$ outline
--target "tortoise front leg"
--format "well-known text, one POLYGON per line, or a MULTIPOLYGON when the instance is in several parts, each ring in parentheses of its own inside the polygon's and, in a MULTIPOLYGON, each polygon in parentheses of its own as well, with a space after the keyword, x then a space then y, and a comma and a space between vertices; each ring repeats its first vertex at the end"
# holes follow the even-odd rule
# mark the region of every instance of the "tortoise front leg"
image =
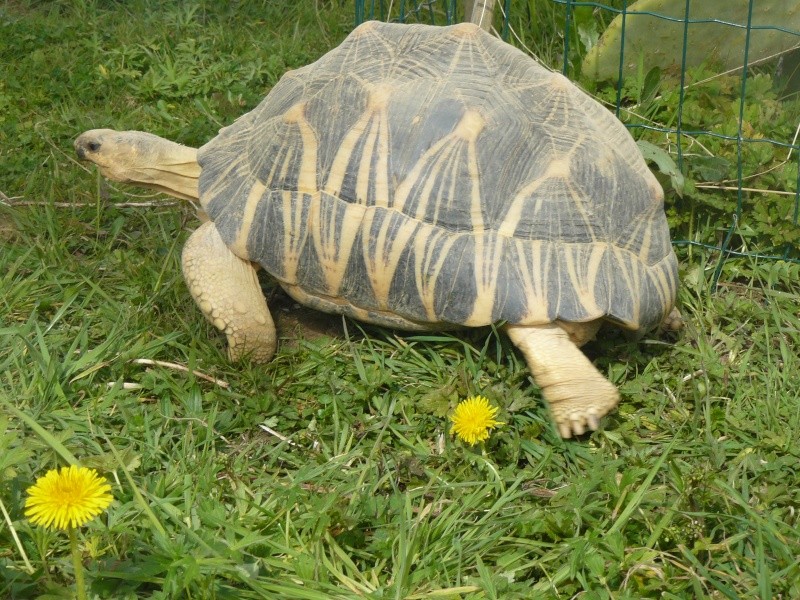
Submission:
POLYGON ((191 294, 205 316, 213 325, 226 334, 228 342, 228 356, 233 362, 246 357, 258 363, 268 362, 275 354, 277 341, 275 327, 256 275, 256 271, 250 262, 238 257, 225 245, 213 223, 209 222, 203 224, 191 235, 183 249, 182 260, 183 273, 191 294))
MULTIPOLYGON (((600 419, 618 404, 620 392, 594 366, 572 340, 569 333, 556 324, 548 324, 537 326, 507 326, 506 331, 513 342, 522 352, 549 408, 562 438, 583 434, 587 429, 597 429, 600 419)), ((578 335, 573 333, 573 338, 584 340, 578 335)), ((573 328, 579 324, 571 324, 573 328)))

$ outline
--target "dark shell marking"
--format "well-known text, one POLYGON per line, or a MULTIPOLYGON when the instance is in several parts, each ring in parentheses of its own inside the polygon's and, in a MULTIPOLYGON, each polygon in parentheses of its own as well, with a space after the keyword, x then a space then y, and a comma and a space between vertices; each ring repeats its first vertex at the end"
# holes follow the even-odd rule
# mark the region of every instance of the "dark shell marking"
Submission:
POLYGON ((678 272, 663 208, 663 193, 624 126, 608 111, 561 76, 547 71, 521 52, 468 24, 443 28, 372 23, 361 25, 338 47, 313 64, 286 74, 258 107, 224 130, 199 151, 201 202, 227 244, 240 256, 260 263, 296 298, 317 308, 399 328, 448 324, 478 326, 500 321, 533 325, 559 320, 580 322, 606 317, 633 331, 645 331, 658 324, 673 306, 678 272))

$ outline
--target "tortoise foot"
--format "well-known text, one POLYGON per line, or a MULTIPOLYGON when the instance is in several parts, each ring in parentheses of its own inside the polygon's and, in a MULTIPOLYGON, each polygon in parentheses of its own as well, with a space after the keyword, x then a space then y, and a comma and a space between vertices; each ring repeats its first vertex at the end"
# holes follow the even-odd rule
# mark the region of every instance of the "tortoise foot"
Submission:
MULTIPOLYGON (((597 429, 601 418, 612 410, 619 403, 619 392, 591 363, 570 338, 575 336, 575 332, 568 333, 556 324, 534 326, 507 326, 506 330, 512 340, 524 354, 536 381, 541 388, 543 397, 550 407, 551 415, 561 437, 567 438, 597 429)), ((587 322, 586 327, 596 329, 596 325, 587 322)))
POLYGON ((667 333, 680 331, 684 325, 684 321, 680 312, 676 307, 673 307, 670 313, 664 318, 659 327, 660 331, 667 333))
POLYGON ((593 431, 599 429, 600 419, 611 411, 618 404, 619 396, 616 388, 604 379, 606 394, 599 394, 593 393, 591 398, 571 399, 554 399, 547 389, 542 391, 550 406, 552 416, 561 437, 566 439, 575 436, 581 435, 589 431, 593 431))

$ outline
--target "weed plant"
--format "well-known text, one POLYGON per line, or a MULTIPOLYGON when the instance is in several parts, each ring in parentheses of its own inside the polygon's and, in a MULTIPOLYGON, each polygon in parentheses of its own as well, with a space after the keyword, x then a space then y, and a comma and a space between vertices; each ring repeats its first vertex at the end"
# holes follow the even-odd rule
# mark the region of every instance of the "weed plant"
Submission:
MULTIPOLYGON (((680 336, 633 343, 611 330, 586 350, 622 392, 623 403, 598 432, 570 441, 559 440, 521 357, 493 330, 409 335, 322 318, 323 336, 300 327, 268 366, 229 365, 222 339, 195 309, 180 275, 179 248, 197 221, 189 205, 109 184, 74 160, 71 144, 78 132, 96 127, 145 129, 196 146, 258 102, 284 71, 310 62, 339 42, 353 25, 353 5, 343 2, 19 1, 0 4, 0 394, 0 598, 66 598, 71 592, 73 569, 61 537, 31 526, 23 517, 25 490, 43 473, 73 456, 109 478, 116 501, 82 532, 81 547, 93 598, 471 599, 558 598, 800 598, 800 448, 799 265, 788 262, 743 259, 724 262, 717 287, 712 285, 719 258, 711 249, 678 247, 683 282, 679 301, 687 324, 680 336), (501 427, 484 446, 469 448, 450 437, 446 417, 460 399, 477 392, 501 408, 501 427)), ((690 221, 672 192, 670 210, 676 232, 691 226, 698 240, 714 239, 727 224, 715 200, 694 201, 690 221)), ((718 80, 713 90, 690 102, 687 118, 729 128, 734 90, 718 80)), ((778 245, 793 239, 780 211, 775 220, 757 217, 759 237, 778 245)), ((286 332, 295 331, 296 309, 269 285, 267 291, 286 332)), ((667 116, 675 101, 666 86, 648 100, 653 119, 667 116)), ((773 111, 753 121, 760 128, 790 122, 773 111)), ((710 166, 685 155, 688 176, 710 166)), ((777 95, 764 109, 786 111, 777 95)))

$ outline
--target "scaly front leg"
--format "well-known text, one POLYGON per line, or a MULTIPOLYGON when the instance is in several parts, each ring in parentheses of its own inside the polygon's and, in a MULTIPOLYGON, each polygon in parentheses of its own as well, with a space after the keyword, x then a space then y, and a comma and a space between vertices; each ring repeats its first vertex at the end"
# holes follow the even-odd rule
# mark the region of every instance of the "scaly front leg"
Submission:
POLYGON ((268 362, 275 354, 277 342, 276 329, 257 278, 255 269, 251 263, 236 256, 223 242, 213 223, 207 222, 200 226, 188 239, 182 254, 183 273, 191 294, 207 319, 227 336, 229 357, 233 362, 246 357, 257 363, 268 362))
MULTIPOLYGON (((598 428, 600 419, 618 404, 620 392, 594 366, 572 340, 567 332, 555 323, 537 326, 506 326, 507 334, 524 355, 536 382, 540 387, 562 438, 567 438, 598 428)), ((583 340, 576 332, 572 337, 583 340)), ((571 324, 575 328, 580 324, 571 324)))

